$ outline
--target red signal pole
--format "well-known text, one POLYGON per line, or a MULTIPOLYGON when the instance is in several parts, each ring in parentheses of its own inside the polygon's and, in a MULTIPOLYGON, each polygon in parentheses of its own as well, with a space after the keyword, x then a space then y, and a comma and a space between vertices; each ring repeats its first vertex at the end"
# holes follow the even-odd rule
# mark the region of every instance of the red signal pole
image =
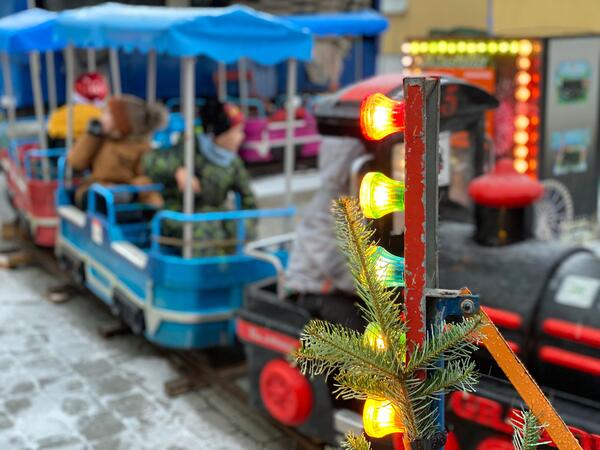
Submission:
POLYGON ((404 134, 406 166, 405 217, 405 300, 409 330, 408 332, 409 354, 413 345, 424 341, 427 317, 426 302, 426 290, 438 288, 437 228, 438 216, 438 145, 439 125, 440 79, 431 77, 423 78, 404 78, 405 122, 404 134))

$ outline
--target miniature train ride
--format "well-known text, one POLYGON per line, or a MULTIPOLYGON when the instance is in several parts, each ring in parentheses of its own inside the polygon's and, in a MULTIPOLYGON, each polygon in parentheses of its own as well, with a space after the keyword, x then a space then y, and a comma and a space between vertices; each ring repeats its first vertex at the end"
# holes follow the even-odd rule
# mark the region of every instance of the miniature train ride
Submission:
MULTIPOLYGON (((286 362, 285 355, 298 344, 299 332, 308 320, 323 313, 317 308, 302 307, 293 297, 279 299, 271 277, 283 271, 288 255, 276 239, 267 242, 269 250, 256 257, 256 248, 243 247, 246 219, 293 216, 293 209, 188 214, 155 210, 134 200, 141 189, 157 189, 161 187, 94 186, 89 190, 87 211, 78 210, 72 199, 77 180, 71 177, 58 148, 55 153, 23 148, 16 159, 32 182, 40 181, 39 158, 53 158, 52 181, 57 187, 39 195, 56 195, 60 230, 55 251, 62 267, 104 301, 133 331, 144 334, 151 342, 168 347, 191 349, 236 344, 238 337, 247 351, 252 404, 279 421, 321 441, 334 443, 342 431, 361 426, 351 404, 342 404, 332 397, 330 386, 319 378, 308 379, 286 362), (235 221, 239 223, 236 250, 228 255, 193 258, 174 252, 161 242, 161 222, 235 221)), ((510 210, 503 241, 490 246, 488 224, 478 208, 464 207, 456 201, 454 180, 465 182, 492 169, 486 158, 484 114, 498 103, 482 89, 449 77, 442 77, 440 131, 467 136, 468 146, 448 149, 442 156, 442 164, 449 172, 449 181, 441 183, 440 278, 442 286, 457 289, 467 285, 480 295, 483 307, 554 400, 556 408, 576 432, 584 449, 598 449, 600 416, 598 389, 600 330, 598 309, 600 282, 600 261, 587 249, 531 239, 528 217, 529 205, 505 205, 500 188, 497 209, 510 210), (467 176, 458 177, 454 168, 458 159, 468 164, 467 176)), ((476 394, 454 394, 447 400, 448 424, 454 428, 461 448, 507 448, 507 429, 504 419, 518 403, 513 391, 502 379, 485 376, 476 394)), ((368 95, 379 91, 396 100, 402 99, 402 75, 391 75, 365 80, 323 100, 316 108, 317 124, 322 135, 341 135, 364 139, 359 126, 360 102, 368 95)), ((392 155, 403 148, 401 132, 376 143, 363 141, 372 158, 369 167, 392 173, 392 155)), ((335 320, 355 323, 356 311, 353 298, 316 298, 314 304, 325 302, 335 305, 335 320)), ((389 217, 376 223, 383 245, 391 249, 402 248, 401 232, 389 217)), ((479 360, 483 373, 499 374, 498 370, 482 350, 479 360)), ((5 166, 10 174, 19 173, 15 167, 5 166)), ((184 111, 193 111, 193 105, 185 104, 184 111)), ((194 122, 188 120, 185 128, 187 133, 194 122)), ((14 159, 18 147, 9 147, 14 159)), ((10 179, 14 189, 23 188, 10 179)))
MULTIPOLYGON (((480 295, 482 308, 502 331, 511 347, 521 358, 552 400, 553 404, 586 449, 597 448, 600 419, 600 402, 598 384, 600 317, 598 313, 600 278, 600 260, 588 249, 532 239, 531 204, 542 188, 534 187, 535 195, 518 185, 507 188, 505 180, 507 165, 503 163, 485 177, 490 177, 488 188, 497 195, 493 209, 480 205, 462 208, 447 197, 440 202, 439 251, 440 285, 453 290, 468 286, 480 295), (487 213, 497 220, 499 211, 504 211, 505 238, 498 240, 498 225, 485 219, 487 213)), ((246 346, 252 390, 252 404, 281 422, 326 442, 333 442, 342 432, 362 424, 351 405, 326 394, 332 388, 320 377, 307 378, 285 361, 285 354, 297 346, 301 330, 308 320, 316 317, 342 323, 355 322, 357 313, 348 304, 357 300, 314 294, 314 303, 299 303, 297 297, 278 298, 273 284, 261 282, 250 288, 238 321, 238 335, 246 346), (314 307, 330 302, 330 308, 314 307)), ((476 356, 483 375, 479 390, 473 394, 453 393, 447 400, 447 423, 458 438, 445 448, 475 449, 512 448, 509 434, 513 428, 505 420, 521 402, 484 349, 476 356)), ((319 128, 324 135, 354 136, 361 139, 372 156, 370 169, 392 171, 390 157, 403 138, 400 132, 374 144, 363 137, 359 125, 359 103, 368 94, 380 92, 396 100, 403 99, 401 75, 374 78, 350 87, 325 101, 315 109, 319 128)), ((498 103, 483 90, 452 78, 442 77, 440 131, 468 131, 472 146, 468 158, 471 177, 483 174, 485 155, 483 118, 486 111, 498 103), (459 107, 444 108, 445 104, 459 107)), ((395 234, 392 219, 376 223, 382 245, 401 255, 402 237, 395 234)), ((441 185, 440 196, 454 188, 441 185)), ((508 161, 508 173, 517 175, 508 161)))

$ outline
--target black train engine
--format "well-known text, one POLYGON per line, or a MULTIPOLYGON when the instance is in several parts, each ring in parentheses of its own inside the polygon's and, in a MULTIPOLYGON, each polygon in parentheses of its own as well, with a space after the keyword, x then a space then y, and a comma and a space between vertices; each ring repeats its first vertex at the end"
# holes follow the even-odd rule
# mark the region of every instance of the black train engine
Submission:
MULTIPOLYGON (((471 179, 492 169, 485 138, 484 112, 497 106, 496 100, 484 91, 459 80, 442 77, 440 136, 441 161, 439 247, 440 285, 452 290, 467 286, 479 294, 483 306, 548 395, 567 424, 572 427, 585 449, 600 448, 600 409, 600 261, 590 249, 531 239, 531 205, 489 207, 473 205, 468 192, 471 179)), ((272 282, 251 286, 237 323, 238 335, 245 345, 250 369, 251 403, 263 412, 319 441, 333 443, 345 432, 362 426, 358 405, 334 399, 326 382, 319 377, 308 379, 286 361, 286 354, 296 346, 303 326, 312 318, 318 317, 360 327, 353 298, 315 294, 311 296, 283 296, 272 282)), ((509 450, 512 428, 507 420, 521 405, 519 398, 484 349, 476 355, 483 375, 477 394, 456 393, 449 396, 447 422, 458 438, 458 446, 449 443, 445 448, 509 450)), ((402 75, 387 75, 370 79, 347 88, 321 102, 315 110, 322 135, 361 137, 358 121, 360 101, 370 93, 381 92, 394 99, 402 99, 402 75)), ((363 142, 369 156, 361 158, 367 169, 393 173, 393 178, 402 179, 403 136, 398 134, 377 143, 363 142)), ((383 245, 395 254, 402 254, 402 217, 376 221, 383 245)), ((390 441, 378 445, 392 448, 390 441)))

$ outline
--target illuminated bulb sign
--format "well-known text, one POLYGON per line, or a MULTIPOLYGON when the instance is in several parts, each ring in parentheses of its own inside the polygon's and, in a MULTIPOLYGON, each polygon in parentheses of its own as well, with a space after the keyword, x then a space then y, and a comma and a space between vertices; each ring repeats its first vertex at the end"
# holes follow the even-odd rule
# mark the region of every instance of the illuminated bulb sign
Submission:
POLYGON ((539 74, 541 45, 539 41, 526 39, 415 39, 402 44, 402 62, 404 67, 413 70, 429 69, 433 70, 479 68, 486 68, 496 71, 496 83, 510 81, 513 87, 507 99, 499 98, 501 103, 510 104, 512 111, 508 114, 514 114, 514 121, 510 118, 512 127, 512 140, 505 141, 502 137, 498 149, 502 152, 511 152, 514 160, 513 166, 518 172, 528 174, 535 177, 537 173, 537 164, 539 125, 540 72, 539 74), (501 66, 503 70, 497 70, 501 66))

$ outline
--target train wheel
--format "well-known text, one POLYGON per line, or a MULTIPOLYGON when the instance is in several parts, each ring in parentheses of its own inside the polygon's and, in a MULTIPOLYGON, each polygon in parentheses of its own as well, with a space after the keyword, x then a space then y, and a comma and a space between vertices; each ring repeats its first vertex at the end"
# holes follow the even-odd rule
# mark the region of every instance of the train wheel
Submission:
POLYGON ((573 221, 574 217, 574 207, 572 197, 569 191, 564 184, 556 180, 543 180, 544 192, 542 198, 536 202, 534 206, 535 214, 535 235, 538 239, 547 240, 553 240, 560 237, 565 225, 573 221))
POLYGON ((298 369, 281 359, 274 359, 265 365, 260 376, 259 385, 262 402, 269 413, 281 423, 292 426, 300 425, 307 420, 310 415, 313 404, 313 395, 310 383, 298 369))
POLYGON ((509 439, 502 437, 488 437, 480 442, 476 448, 476 450, 514 450, 513 444, 509 439))

